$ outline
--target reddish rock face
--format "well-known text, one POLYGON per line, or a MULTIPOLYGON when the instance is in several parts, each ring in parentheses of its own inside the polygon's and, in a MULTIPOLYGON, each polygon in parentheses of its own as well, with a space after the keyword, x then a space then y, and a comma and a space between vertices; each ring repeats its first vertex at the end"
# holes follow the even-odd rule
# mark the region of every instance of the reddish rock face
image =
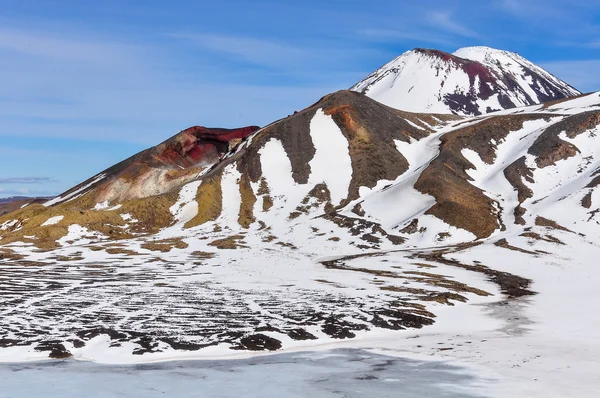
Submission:
POLYGON ((159 195, 174 190, 197 177, 198 168, 208 167, 218 162, 227 152, 244 139, 260 129, 257 125, 234 129, 210 128, 199 126, 194 126, 182 131, 156 146, 143 151, 105 170, 96 176, 83 182, 59 196, 63 197, 85 186, 86 192, 93 192, 92 197, 98 203, 106 200, 111 201, 119 201, 159 195), (100 175, 104 176, 98 179, 100 175))
POLYGON ((157 146, 153 152, 153 158, 168 167, 183 168, 206 165, 216 162, 220 157, 231 149, 231 143, 236 144, 259 129, 257 126, 252 126, 234 129, 208 128, 201 126, 194 126, 183 131, 157 146))

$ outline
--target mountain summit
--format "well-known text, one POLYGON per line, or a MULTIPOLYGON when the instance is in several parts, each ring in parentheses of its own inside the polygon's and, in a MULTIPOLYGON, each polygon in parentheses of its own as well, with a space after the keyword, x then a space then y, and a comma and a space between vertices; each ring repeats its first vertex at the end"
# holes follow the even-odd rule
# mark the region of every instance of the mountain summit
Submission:
POLYGON ((441 51, 418 48, 404 53, 375 71, 351 88, 389 106, 406 111, 418 112, 451 113, 460 115, 475 116, 499 110, 542 103, 574 96, 581 94, 578 90, 522 57, 516 53, 484 47, 464 47, 451 54, 441 51))

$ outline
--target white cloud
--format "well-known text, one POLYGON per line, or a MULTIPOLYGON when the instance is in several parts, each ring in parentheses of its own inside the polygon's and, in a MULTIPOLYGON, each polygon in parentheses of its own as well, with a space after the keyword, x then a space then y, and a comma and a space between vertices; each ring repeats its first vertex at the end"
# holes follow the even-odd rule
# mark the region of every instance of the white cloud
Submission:
POLYGON ((459 36, 470 38, 475 38, 479 37, 479 34, 472 30, 462 25, 455 21, 452 17, 452 13, 445 11, 437 11, 429 14, 429 23, 433 26, 437 28, 459 36))
POLYGON ((104 65, 108 63, 114 63, 121 64, 131 62, 139 48, 135 46, 118 43, 86 38, 75 38, 76 34, 67 36, 43 32, 14 29, 3 27, 0 31, 0 52, 11 52, 41 57, 98 64, 104 65))
POLYGON ((229 36, 206 34, 172 34, 171 36, 175 38, 184 39, 192 42, 199 46, 209 50, 232 55, 245 61, 260 65, 271 66, 283 66, 303 61, 314 56, 312 52, 283 43, 276 41, 245 37, 229 36))
POLYGON ((399 30, 391 29, 365 29, 359 32, 361 35, 370 39, 378 41, 395 41, 402 40, 407 42, 411 42, 420 43, 418 42, 446 45, 456 45, 453 41, 446 36, 433 34, 429 31, 416 29, 399 30))
POLYGON ((498 2, 498 3, 500 7, 510 12, 515 14, 519 14, 523 13, 525 6, 521 0, 502 0, 498 2))

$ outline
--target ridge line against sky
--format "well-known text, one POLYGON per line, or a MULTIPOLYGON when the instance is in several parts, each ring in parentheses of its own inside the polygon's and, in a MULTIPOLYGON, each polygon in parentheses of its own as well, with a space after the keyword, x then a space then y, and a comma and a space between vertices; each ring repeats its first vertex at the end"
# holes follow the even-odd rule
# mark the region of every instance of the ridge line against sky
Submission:
POLYGON ((57 194, 109 166, 192 125, 227 127, 265 124, 307 106, 329 92, 347 88, 399 54, 415 47, 435 48, 450 52, 464 46, 483 45, 517 52, 583 91, 600 90, 600 6, 581 0, 526 1, 506 0, 485 2, 424 0, 418 3, 381 0, 376 5, 364 0, 292 1, 258 0, 251 3, 237 0, 214 2, 189 0, 129 2, 109 0, 95 4, 73 0, 38 0, 31 2, 0 0, 0 60, 4 68, 0 80, 0 170, 0 196, 57 194))

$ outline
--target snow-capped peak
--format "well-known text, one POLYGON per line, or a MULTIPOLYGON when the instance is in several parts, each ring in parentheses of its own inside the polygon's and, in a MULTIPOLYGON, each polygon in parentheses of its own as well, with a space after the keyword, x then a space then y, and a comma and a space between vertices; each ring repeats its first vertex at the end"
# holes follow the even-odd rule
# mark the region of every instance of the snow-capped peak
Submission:
POLYGON ((462 48, 451 54, 437 50, 422 49, 418 48, 404 53, 379 69, 351 88, 391 107, 416 112, 452 113, 466 115, 476 115, 504 109, 535 104, 578 95, 579 91, 517 54, 512 52, 479 46, 462 48))

